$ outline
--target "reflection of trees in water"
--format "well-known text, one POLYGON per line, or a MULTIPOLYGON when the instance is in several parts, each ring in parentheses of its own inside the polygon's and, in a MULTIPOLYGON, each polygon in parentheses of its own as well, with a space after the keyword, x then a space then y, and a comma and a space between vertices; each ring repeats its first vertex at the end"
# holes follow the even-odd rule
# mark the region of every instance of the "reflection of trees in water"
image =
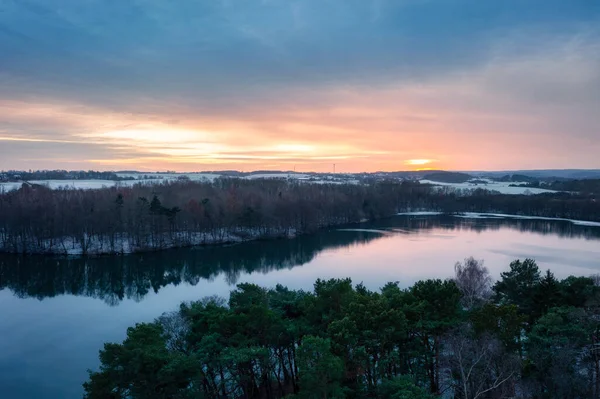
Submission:
POLYGON ((364 243, 376 239, 378 235, 357 232, 340 234, 332 231, 286 240, 254 242, 224 247, 212 247, 193 249, 180 249, 118 257, 82 258, 64 258, 37 256, 26 257, 10 255, 0 255, 0 289, 8 288, 21 298, 34 297, 40 299, 66 294, 99 298, 111 305, 116 305, 125 298, 140 301, 151 291, 157 292, 163 287, 170 284, 177 285, 183 282, 195 285, 202 279, 211 281, 223 272, 229 285, 235 284, 242 273, 260 272, 264 273, 285 268, 289 269, 309 262, 320 252, 326 249, 344 247, 364 243))
MULTIPOLYGON (((99 298, 111 305, 116 305, 126 298, 140 301, 151 291, 157 292, 163 287, 170 284, 176 285, 183 282, 195 285, 202 280, 212 280, 224 272, 227 284, 235 284, 242 273, 258 272, 262 273, 299 266, 311 261, 321 251, 365 243, 383 237, 382 235, 358 231, 329 231, 294 239, 248 243, 225 247, 211 247, 195 249, 181 249, 119 257, 104 257, 92 259, 75 258, 0 256, 0 289, 8 288, 21 298, 32 297, 40 299, 66 294, 99 298)), ((518 231, 554 235, 571 238, 600 239, 600 228, 574 225, 568 222, 535 220, 499 219, 464 219, 442 216, 438 217, 399 217, 362 224, 357 227, 375 229, 397 229, 405 231, 427 230, 436 228, 451 231, 480 231, 508 228, 518 231)))
MULTIPOLYGON (((471 231, 482 232, 488 230, 498 230, 507 228, 521 232, 528 232, 546 235, 555 235, 560 237, 569 238, 600 239, 600 228, 598 227, 577 225, 567 221, 553 220, 520 219, 514 218, 487 218, 475 219, 461 218, 449 216, 441 216, 435 217, 425 216, 423 217, 404 217, 394 218, 392 224, 396 227, 403 227, 407 229, 430 229, 437 228, 450 231, 471 231)), ((373 224, 376 226, 388 226, 391 224, 384 221, 378 221, 373 224)))

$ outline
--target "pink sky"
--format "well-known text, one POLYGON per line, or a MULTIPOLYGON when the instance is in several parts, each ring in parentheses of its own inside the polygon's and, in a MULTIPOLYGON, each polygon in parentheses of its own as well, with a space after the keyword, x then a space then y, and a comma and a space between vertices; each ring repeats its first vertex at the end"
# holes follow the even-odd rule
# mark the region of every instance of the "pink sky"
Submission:
MULTIPOLYGON (((260 104, 215 115, 199 115, 189 106, 175 103, 147 106, 152 112, 123 112, 46 98, 31 100, 0 100, 0 118, 21 129, 0 129, 0 144, 13 149, 0 160, 0 168, 53 168, 113 170, 122 169, 190 171, 235 169, 239 170, 276 169, 306 171, 330 171, 334 162, 338 172, 406 170, 425 168, 461 170, 495 170, 502 169, 599 167, 600 140, 589 134, 571 134, 580 114, 587 118, 586 124, 597 120, 591 109, 533 103, 504 88, 504 79, 510 79, 510 69, 521 68, 515 75, 521 79, 533 76, 542 61, 530 60, 519 65, 492 65, 475 72, 470 71, 427 84, 403 84, 362 87, 331 87, 315 90, 290 90, 276 103, 260 104)), ((581 74, 588 67, 585 63, 564 61, 565 65, 557 73, 581 74)), ((552 74, 528 90, 533 92, 557 76, 552 74)), ((140 100, 136 108, 144 109, 144 103, 140 100)))
POLYGON ((134 11, 125 3, 49 7, 42 0, 34 0, 38 8, 13 5, 1 14, 0 59, 0 169, 175 170, 179 171, 272 169, 306 171, 330 171, 335 162, 337 172, 364 172, 419 169, 476 170, 504 170, 557 168, 600 168, 600 17, 588 8, 563 3, 554 11, 512 0, 453 8, 445 2, 332 1, 328 2, 251 2, 245 7, 233 7, 226 2, 202 3, 184 10, 151 0, 134 11))

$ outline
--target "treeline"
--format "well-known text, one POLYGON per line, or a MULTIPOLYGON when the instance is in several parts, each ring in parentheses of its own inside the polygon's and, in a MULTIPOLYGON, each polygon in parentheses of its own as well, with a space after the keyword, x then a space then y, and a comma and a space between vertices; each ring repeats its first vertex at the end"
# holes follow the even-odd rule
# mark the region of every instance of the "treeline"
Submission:
POLYGON ((454 189, 434 187, 411 182, 383 181, 370 184, 312 184, 290 180, 252 180, 221 178, 213 182, 176 181, 162 184, 104 188, 96 190, 52 189, 38 186, 24 186, 18 190, 0 194, 0 252, 23 253, 89 254, 126 253, 195 245, 244 241, 249 239, 282 237, 313 232, 321 228, 389 216, 401 211, 428 209, 449 213, 466 212, 492 212, 600 221, 600 203, 592 196, 564 193, 532 195, 504 195, 480 189, 464 192, 454 189))
POLYGON ((202 244, 232 242, 255 238, 285 237, 312 232, 324 227, 394 215, 400 203, 410 203, 411 199, 427 195, 428 189, 414 184, 380 183, 370 185, 308 184, 282 180, 251 180, 221 178, 212 183, 180 181, 156 185, 135 185, 131 187, 115 187, 96 190, 52 190, 42 187, 26 187, 0 195, 0 251, 19 253, 70 253, 74 254, 123 253, 202 244))
POLYGON ((362 285, 353 286, 349 279, 317 280, 312 292, 290 290, 280 285, 270 290, 251 284, 240 284, 231 294, 228 302, 219 298, 209 298, 196 302, 182 304, 179 311, 164 315, 152 323, 139 324, 127 330, 127 337, 122 344, 106 344, 100 354, 101 366, 84 385, 86 398, 173 398, 267 398, 354 398, 415 399, 450 397, 459 399, 534 398, 598 398, 600 394, 600 353, 598 347, 600 320, 600 289, 593 278, 571 277, 559 281, 548 271, 543 275, 533 260, 515 261, 492 287, 489 274, 479 261, 470 258, 456 265, 454 280, 421 280, 408 289, 401 289, 397 283, 389 283, 375 293, 362 285))
POLYGON ((288 269, 311 262, 322 251, 365 244, 392 234, 394 230, 405 231, 439 229, 451 232, 455 230, 477 231, 504 229, 573 238, 600 239, 600 229, 563 222, 510 219, 468 219, 439 216, 435 217, 398 217, 360 224, 358 229, 340 232, 332 229, 287 240, 272 240, 259 243, 249 242, 236 245, 234 250, 228 246, 212 246, 198 249, 181 249, 158 252, 149 257, 143 254, 119 257, 99 257, 91 258, 0 255, 0 290, 7 289, 20 298, 34 298, 41 299, 65 295, 72 295, 99 298, 112 305, 117 305, 124 299, 142 300, 148 293, 157 292, 166 286, 184 283, 195 285, 204 280, 212 281, 218 276, 223 276, 228 284, 235 285, 242 274, 288 269), (388 231, 388 234, 375 234, 374 230, 388 231))
POLYGON ((451 172, 441 171, 427 174, 423 176, 423 179, 426 180, 445 183, 464 183, 474 178, 472 176, 466 173, 456 172, 451 172))
POLYGON ((541 180, 545 181, 549 178, 543 179, 537 178, 521 174, 508 174, 501 177, 496 177, 491 179, 502 182, 519 182, 524 183, 522 182, 531 183, 538 182, 541 180))
POLYGON ((105 172, 89 170, 90 171, 47 170, 27 171, 9 170, 7 171, 0 171, 0 181, 18 181, 41 180, 86 180, 90 179, 109 180, 119 181, 122 180, 130 180, 134 178, 119 177, 115 172, 105 172))
POLYGON ((481 213, 492 212, 521 215, 561 218, 594 221, 600 221, 600 202, 595 195, 590 195, 574 193, 546 193, 534 195, 508 195, 483 189, 468 190, 468 192, 444 187, 437 190, 438 192, 428 197, 428 202, 424 209, 440 210, 447 213, 470 212, 477 212, 481 213))
POLYGON ((587 194, 600 194, 600 179, 586 179, 582 180, 559 180, 546 183, 534 182, 527 185, 533 187, 538 187, 547 188, 552 190, 563 191, 577 192, 587 194))

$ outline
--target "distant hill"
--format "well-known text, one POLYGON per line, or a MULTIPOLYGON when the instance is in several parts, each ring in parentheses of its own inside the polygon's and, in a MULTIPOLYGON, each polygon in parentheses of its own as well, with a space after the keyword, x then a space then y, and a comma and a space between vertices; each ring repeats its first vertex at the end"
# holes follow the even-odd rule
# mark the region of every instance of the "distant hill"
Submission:
POLYGON ((519 174, 507 174, 507 175, 500 177, 496 177, 493 179, 499 181, 504 182, 534 182, 539 180, 540 179, 536 178, 530 176, 519 174))
MULTIPOLYGON (((600 169, 549 169, 547 170, 524 170, 502 171, 491 171, 485 172, 481 171, 477 172, 473 171, 468 173, 484 177, 490 177, 495 179, 502 178, 506 176, 512 176, 517 175, 526 176, 538 180, 550 181, 568 179, 600 179, 600 169)), ((516 181, 514 178, 512 181, 516 181)))
POLYGON ((451 172, 441 171, 427 174, 423 176, 423 179, 442 183, 464 183, 472 179, 474 177, 466 173, 456 172, 451 172))
POLYGON ((585 193, 592 194, 600 194, 600 179, 583 179, 581 180, 577 180, 557 181, 546 184, 548 188, 555 190, 560 191, 565 191, 585 193))

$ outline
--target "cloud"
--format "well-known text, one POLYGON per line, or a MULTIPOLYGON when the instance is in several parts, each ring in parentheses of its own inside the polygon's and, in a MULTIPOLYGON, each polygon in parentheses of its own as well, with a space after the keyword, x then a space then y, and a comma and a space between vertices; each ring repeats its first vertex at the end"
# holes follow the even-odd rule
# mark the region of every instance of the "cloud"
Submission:
POLYGON ((600 6, 583 0, 475 2, 468 0, 319 0, 179 1, 175 3, 156 0, 108 1, 94 0, 6 0, 0 6, 0 143, 4 156, 0 168, 47 164, 62 143, 55 159, 65 160, 71 153, 78 167, 114 168, 126 163, 153 169, 155 164, 193 170, 246 164, 255 167, 303 162, 307 168, 326 169, 331 159, 343 160, 348 170, 402 169, 406 159, 436 159, 441 167, 467 169, 542 167, 597 167, 600 98, 600 6), (44 141, 49 151, 41 156, 44 141), (577 160, 564 155, 578 153, 577 160))

